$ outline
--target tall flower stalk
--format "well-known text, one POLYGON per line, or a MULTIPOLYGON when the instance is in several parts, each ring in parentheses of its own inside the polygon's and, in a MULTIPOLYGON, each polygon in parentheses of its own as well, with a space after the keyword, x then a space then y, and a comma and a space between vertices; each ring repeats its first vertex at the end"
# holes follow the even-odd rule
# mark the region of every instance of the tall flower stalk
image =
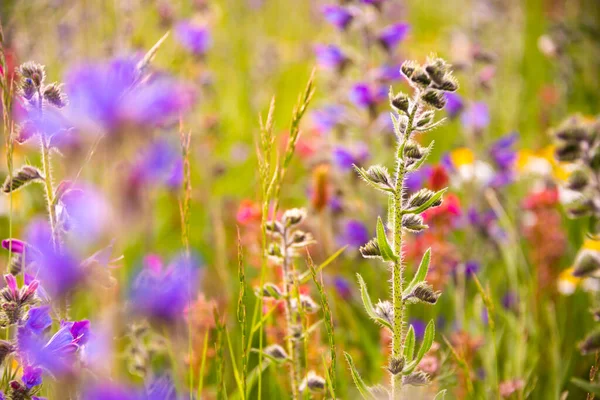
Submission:
MULTIPOLYGON (((443 195, 446 189, 435 192, 425 188, 407 198, 405 194, 404 179, 407 173, 415 171, 425 162, 433 147, 433 142, 425 149, 414 140, 416 134, 428 131, 439 125, 442 121, 434 122, 435 111, 443 108, 446 102, 444 92, 454 92, 458 86, 452 75, 449 65, 442 59, 431 56, 423 66, 411 61, 405 62, 400 70, 415 91, 412 99, 404 93, 394 94, 390 89, 390 101, 393 109, 392 118, 397 141, 394 173, 391 177, 386 167, 378 165, 365 169, 355 166, 356 171, 366 183, 387 195, 389 200, 388 230, 380 217, 377 221, 376 237, 359 249, 364 258, 379 258, 391 266, 391 301, 381 301, 373 307, 363 277, 357 275, 366 312, 375 322, 392 332, 392 350, 388 365, 391 390, 388 394, 391 399, 401 399, 403 385, 423 385, 429 383, 429 376, 416 367, 432 345, 435 332, 433 321, 429 322, 425 331, 423 342, 415 357, 415 330, 411 325, 405 333, 406 319, 406 306, 419 302, 435 305, 440 294, 426 282, 431 250, 426 251, 415 275, 410 283, 406 284, 402 242, 403 232, 420 232, 427 228, 421 215, 427 209, 441 205, 443 195), (390 244, 388 233, 392 240, 390 244)), ((350 356, 346 354, 355 382, 364 398, 373 398, 378 393, 387 390, 381 387, 367 388, 355 368, 350 356)))

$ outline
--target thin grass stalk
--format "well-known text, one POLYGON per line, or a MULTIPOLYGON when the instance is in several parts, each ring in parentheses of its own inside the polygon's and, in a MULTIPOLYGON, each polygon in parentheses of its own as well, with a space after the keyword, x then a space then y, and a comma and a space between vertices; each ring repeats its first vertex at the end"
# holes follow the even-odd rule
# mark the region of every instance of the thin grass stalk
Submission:
POLYGON ((336 368, 337 364, 336 351, 336 347, 333 324, 333 319, 330 306, 327 297, 323 283, 322 274, 319 280, 316 269, 310 253, 307 252, 307 263, 313 280, 320 294, 321 306, 323 310, 325 325, 328 337, 330 354, 330 364, 327 369, 328 373, 327 374, 329 382, 330 393, 334 400, 336 397, 336 368))
POLYGON ((246 303, 247 299, 246 288, 246 281, 244 268, 243 251, 239 227, 237 227, 238 249, 238 272, 240 288, 237 313, 238 315, 238 321, 241 326, 241 338, 242 344, 241 346, 242 350, 241 354, 242 360, 242 375, 241 379, 242 383, 241 399, 246 399, 247 383, 247 370, 248 366, 247 357, 248 357, 246 348, 247 346, 247 320, 246 303))

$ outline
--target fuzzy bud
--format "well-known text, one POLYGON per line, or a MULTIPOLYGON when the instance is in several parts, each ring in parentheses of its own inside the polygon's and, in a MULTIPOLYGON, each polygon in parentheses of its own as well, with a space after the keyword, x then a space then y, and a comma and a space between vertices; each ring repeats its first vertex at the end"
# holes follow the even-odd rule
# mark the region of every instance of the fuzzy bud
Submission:
POLYGON ((17 71, 21 77, 25 80, 30 79, 37 89, 43 82, 45 78, 45 70, 43 65, 36 63, 32 61, 29 61, 19 66, 17 71))
POLYGON ((268 233, 274 235, 279 235, 283 234, 283 228, 282 224, 278 221, 267 221, 265 224, 265 228, 268 233))
POLYGON ((587 172, 581 169, 577 169, 568 178, 566 186, 569 190, 580 191, 588 185, 589 179, 587 172))
POLYGON ((380 258, 381 256, 381 251, 379 247, 377 239, 372 239, 364 245, 359 248, 359 250, 361 254, 364 258, 380 258))
MULTIPOLYGON (((431 199, 436 193, 426 188, 423 188, 411 196, 408 202, 408 208, 416 208, 426 203, 431 200, 431 199)), ((442 205, 442 200, 440 199, 432 204, 432 207, 436 207, 442 205)))
POLYGON ((392 186, 391 179, 387 170, 384 166, 376 165, 370 167, 366 172, 367 177, 374 183, 383 185, 391 188, 392 186))
POLYGON ((421 96, 422 100, 429 105, 437 109, 443 109, 446 104, 446 99, 444 95, 441 91, 433 89, 427 89, 421 96))
POLYGON ((430 285, 425 282, 422 282, 416 285, 410 294, 406 299, 415 299, 422 302, 432 304, 436 303, 441 293, 434 291, 430 285))
POLYGON ((581 157, 581 149, 578 143, 568 142, 558 144, 555 150, 555 158, 562 162, 571 162, 575 161, 581 157))
POLYGON ((409 80, 412 76, 414 72, 418 67, 417 63, 413 61, 406 61, 402 64, 401 69, 401 71, 404 76, 409 80))
POLYGON ((44 89, 43 96, 46 101, 51 104, 58 108, 63 108, 67 103, 67 97, 63 92, 61 86, 55 83, 51 83, 53 84, 47 85, 44 89))
POLYGON ((304 220, 306 216, 306 211, 303 209, 296 208, 285 211, 282 218, 282 222, 286 228, 287 227, 299 224, 304 220))
POLYGON ((579 345, 580 350, 584 355, 596 352, 600 350, 600 330, 596 330, 588 335, 579 345))
POLYGON ((409 109, 410 103, 410 101, 409 96, 401 92, 397 94, 391 99, 391 104, 397 111, 407 113, 409 109))
POLYGON ((421 146, 417 143, 411 140, 406 143, 404 149, 404 156, 413 162, 422 158, 423 156, 423 150, 421 146))
MULTIPOLYGON (((308 295, 303 294, 299 296, 301 306, 304 312, 311 314, 317 312, 319 309, 319 307, 313 299, 308 295)), ((296 308, 297 304, 297 299, 293 298, 291 303, 293 308, 296 308)))
POLYGON ((4 193, 10 193, 19 189, 34 181, 43 179, 41 173, 37 168, 27 165, 20 168, 12 178, 11 177, 7 177, 3 185, 2 189, 4 193))
POLYGON ((403 379, 402 383, 405 385, 417 386, 421 386, 429 384, 430 380, 430 379, 429 375, 422 371, 417 371, 403 377, 403 379))
POLYGON ((389 372, 393 375, 397 375, 401 373, 402 373, 403 370, 405 365, 405 359, 404 357, 398 358, 392 357, 390 360, 389 365, 387 368, 389 372))
POLYGON ((565 205, 566 211, 570 218, 578 218, 590 215, 593 213, 594 209, 592 202, 585 198, 581 197, 565 205))
POLYGON ((284 360, 288 358, 288 356, 286 352, 283 348, 282 346, 275 344, 268 346, 264 349, 264 353, 279 361, 284 360))
POLYGON ((376 315, 381 318, 392 324, 393 322, 394 311, 391 302, 387 301, 379 301, 375 306, 374 310, 376 315))
POLYGON ((577 277, 581 277, 588 276, 600 269, 600 253, 592 250, 584 249, 578 255, 574 263, 574 267, 573 276, 577 277))
POLYGON ((416 122, 416 126, 420 128, 429 124, 433 122, 434 114, 434 112, 430 110, 422 113, 416 122))
POLYGON ((298 230, 294 232, 291 238, 291 245, 296 248, 299 247, 303 247, 308 245, 314 242, 313 238, 311 234, 303 231, 298 230))
POLYGON ((256 291, 257 295, 263 294, 262 295, 263 297, 268 298, 273 298, 277 299, 281 298, 282 294, 282 293, 279 287, 273 283, 268 282, 264 284, 261 292, 257 287, 256 291))
POLYGON ((271 243, 268 248, 267 251, 267 256, 275 258, 279 258, 278 259, 283 257, 283 254, 281 249, 279 245, 275 243, 271 243))
POLYGON ((423 218, 420 215, 408 214, 403 216, 402 221, 402 227, 407 230, 413 232, 420 232, 427 228, 428 226, 424 224, 423 218))
POLYGON ((458 88, 458 84, 455 78, 451 76, 447 76, 439 83, 434 84, 432 87, 439 90, 449 92, 455 92, 458 88))
POLYGON ((316 374, 314 371, 309 371, 304 379, 299 386, 299 391, 303 392, 307 389, 312 392, 322 392, 324 389, 325 391, 326 383, 325 379, 316 374))
POLYGON ((2 365, 8 356, 15 351, 15 349, 13 345, 9 342, 4 340, 0 340, 0 365, 2 365))
POLYGON ((449 70, 449 66, 446 61, 441 58, 433 57, 435 56, 430 56, 425 66, 425 70, 429 75, 434 82, 439 83, 445 78, 449 70))
POLYGON ((419 67, 413 73, 410 79, 415 83, 421 86, 426 87, 431 83, 431 79, 427 73, 426 74, 425 70, 419 67))

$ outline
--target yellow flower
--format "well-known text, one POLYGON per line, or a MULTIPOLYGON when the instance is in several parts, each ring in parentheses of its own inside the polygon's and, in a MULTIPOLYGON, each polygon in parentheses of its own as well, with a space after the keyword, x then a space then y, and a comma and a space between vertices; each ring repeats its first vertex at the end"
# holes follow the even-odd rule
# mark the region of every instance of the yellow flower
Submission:
POLYGON ((581 281, 581 278, 576 277, 572 275, 574 268, 572 267, 561 272, 558 278, 557 286, 560 293, 564 295, 570 295, 574 293, 577 287, 581 281))
POLYGON ((473 152, 469 148, 463 147, 455 150, 450 153, 450 157, 453 163, 457 168, 463 165, 473 164, 475 157, 473 152))

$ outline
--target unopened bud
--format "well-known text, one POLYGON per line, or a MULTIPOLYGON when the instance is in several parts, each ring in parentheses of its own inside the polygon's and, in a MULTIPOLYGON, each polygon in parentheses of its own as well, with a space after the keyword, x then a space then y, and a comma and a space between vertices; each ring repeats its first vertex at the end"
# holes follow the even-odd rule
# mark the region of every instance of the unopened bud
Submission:
POLYGON ((423 218, 420 215, 408 214, 403 216, 402 221, 402 227, 408 231, 417 232, 423 231, 425 229, 429 227, 424 224, 423 218))
POLYGON ((405 385, 417 386, 421 386, 429 384, 430 380, 430 379, 429 375, 424 372, 420 371, 417 371, 403 377, 402 383, 405 385))
POLYGON ((326 385, 325 379, 318 375, 313 371, 309 371, 307 375, 301 383, 299 389, 302 392, 308 388, 311 392, 321 392, 325 389, 326 385))
POLYGON ((371 239, 371 240, 361 247, 360 246, 359 250, 361 254, 364 258, 377 258, 381 257, 381 251, 378 244, 377 239, 371 239))
POLYGON ((446 98, 443 93, 444 92, 434 89, 427 89, 421 96, 422 100, 429 105, 437 109, 443 109, 446 104, 446 98))
POLYGON ((306 211, 303 209, 296 208, 285 211, 282 218, 282 223, 287 227, 298 224, 302 222, 306 216, 306 211))
POLYGON ((284 360, 288 358, 288 356, 286 352, 283 348, 282 346, 275 344, 268 346, 264 349, 264 353, 268 355, 277 360, 284 360))
POLYGON ((600 254, 599 252, 587 249, 581 250, 576 259, 574 265, 573 276, 578 277, 583 277, 588 276, 592 274, 600 269, 600 254))
POLYGON ((387 368, 389 372, 393 375, 397 375, 401 373, 402 373, 403 370, 405 365, 405 358, 403 357, 398 358, 392 357, 390 360, 389 365, 387 368))
POLYGON ((408 112, 410 104, 410 100, 408 96, 406 94, 402 93, 398 93, 391 99, 391 103, 393 107, 399 111, 406 113, 408 112))

